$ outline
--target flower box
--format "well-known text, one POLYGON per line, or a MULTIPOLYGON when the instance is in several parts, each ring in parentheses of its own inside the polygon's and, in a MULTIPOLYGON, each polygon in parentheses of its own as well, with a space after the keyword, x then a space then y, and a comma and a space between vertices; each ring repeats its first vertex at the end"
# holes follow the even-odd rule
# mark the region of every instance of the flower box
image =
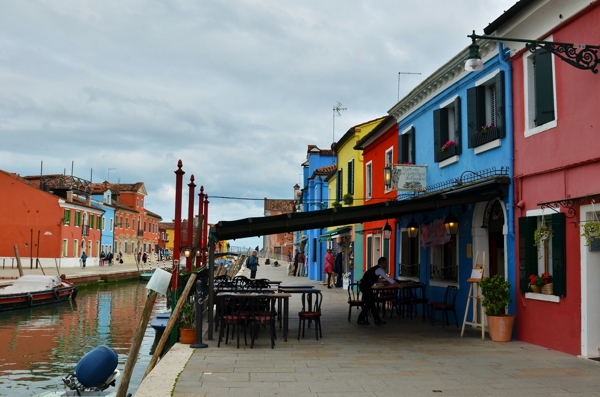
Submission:
POLYGON ((456 145, 452 145, 448 147, 442 152, 441 150, 438 156, 438 159, 440 162, 456 155, 456 145))
POLYGON ((486 133, 477 133, 469 137, 469 146, 474 148, 480 146, 484 144, 501 138, 500 134, 500 130, 496 127, 487 128, 486 133))

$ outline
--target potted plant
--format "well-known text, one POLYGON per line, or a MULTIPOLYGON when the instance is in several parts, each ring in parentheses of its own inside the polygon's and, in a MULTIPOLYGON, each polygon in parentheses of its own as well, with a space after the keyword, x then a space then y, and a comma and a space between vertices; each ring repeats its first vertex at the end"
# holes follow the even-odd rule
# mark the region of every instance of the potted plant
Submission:
POLYGON ((483 295, 482 304, 485 309, 485 313, 488 317, 488 323, 490 336, 493 341, 502 342, 507 342, 511 340, 512 336, 512 331, 514 323, 514 315, 505 314, 505 311, 510 301, 510 283, 504 279, 502 275, 496 275, 490 278, 483 278, 480 283, 481 290, 483 295))
POLYGON ((529 277, 529 287, 532 292, 536 293, 540 293, 543 286, 544 285, 542 277, 532 274, 529 277))
POLYGON ((189 296, 186 300, 182 308, 181 314, 180 327, 180 342, 184 344, 191 344, 195 342, 196 338, 196 309, 195 305, 194 296, 189 296))
POLYGON ((482 126, 476 133, 476 135, 483 135, 488 134, 494 127, 495 129, 495 124, 493 123, 491 124, 482 126))
POLYGON ((334 208, 338 208, 342 207, 342 205, 339 201, 335 200, 337 201, 333 201, 331 205, 333 209, 334 208))
POLYGON ((348 205, 353 203, 353 195, 349 193, 346 193, 343 197, 343 202, 348 205))
POLYGON ((588 221, 584 223, 583 228, 583 234, 580 235, 584 237, 585 237, 586 241, 585 246, 589 246, 596 237, 597 239, 600 232, 600 222, 596 221, 588 221))
POLYGON ((440 153, 444 153, 446 150, 455 145, 455 142, 450 140, 449 139, 440 149, 440 153))

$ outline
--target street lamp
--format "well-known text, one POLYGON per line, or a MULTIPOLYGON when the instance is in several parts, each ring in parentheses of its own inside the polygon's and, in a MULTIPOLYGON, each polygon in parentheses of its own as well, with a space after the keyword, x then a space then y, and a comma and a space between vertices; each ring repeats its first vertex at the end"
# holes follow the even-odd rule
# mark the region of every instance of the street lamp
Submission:
POLYGON ((449 215, 445 217, 444 224, 445 229, 447 234, 450 235, 454 235, 458 234, 458 220, 455 216, 450 213, 449 214, 449 215))
POLYGON ((599 46, 571 43, 509 38, 493 36, 484 36, 476 35, 474 30, 472 35, 467 35, 472 39, 472 43, 469 47, 469 54, 468 59, 465 64, 465 70, 470 72, 473 71, 478 71, 483 69, 483 62, 479 54, 479 47, 476 43, 476 39, 484 39, 505 42, 503 41, 525 43, 525 47, 533 54, 539 48, 543 49, 555 55, 569 64, 579 69, 586 70, 591 70, 594 74, 598 73, 597 67, 600 62, 598 55, 599 46))
POLYGON ((407 228, 408 237, 410 238, 414 238, 418 237, 419 230, 419 226, 414 220, 414 218, 408 223, 407 228))
POLYGON ((384 167, 384 180, 385 188, 387 189, 391 189, 392 182, 391 179, 392 169, 391 165, 386 165, 386 167, 384 167))
POLYGON ((388 222, 386 220, 386 223, 382 230, 383 232, 383 238, 386 240, 390 240, 392 232, 392 229, 388 222))

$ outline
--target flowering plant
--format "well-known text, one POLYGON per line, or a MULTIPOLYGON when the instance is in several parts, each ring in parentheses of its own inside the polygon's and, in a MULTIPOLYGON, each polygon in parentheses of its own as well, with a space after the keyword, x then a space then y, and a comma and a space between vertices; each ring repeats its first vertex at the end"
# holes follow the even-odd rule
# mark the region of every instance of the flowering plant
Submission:
POLYGON ((550 274, 545 272, 540 276, 532 274, 529 277, 529 285, 531 286, 535 286, 539 288, 541 288, 545 285, 549 284, 553 282, 553 276, 550 274))
POLYGON ((480 128, 481 129, 476 132, 477 135, 482 135, 486 134, 492 129, 496 126, 494 125, 496 124, 492 123, 489 125, 485 125, 480 128))
POLYGON ((455 145, 455 142, 450 140, 449 139, 440 149, 440 153, 443 153, 446 149, 450 148, 450 147, 455 145))
POLYGON ((412 165, 412 162, 405 162, 402 164, 407 165, 412 165))

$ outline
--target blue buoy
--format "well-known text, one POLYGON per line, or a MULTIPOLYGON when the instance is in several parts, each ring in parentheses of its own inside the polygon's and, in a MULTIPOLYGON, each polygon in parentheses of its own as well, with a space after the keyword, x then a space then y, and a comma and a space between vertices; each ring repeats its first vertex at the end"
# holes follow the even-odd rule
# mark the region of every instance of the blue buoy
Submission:
POLYGON ((86 354, 78 363, 75 370, 76 377, 83 386, 87 388, 94 387, 100 385, 110 377, 118 366, 118 356, 116 352, 108 347, 103 345, 95 348, 86 354))

